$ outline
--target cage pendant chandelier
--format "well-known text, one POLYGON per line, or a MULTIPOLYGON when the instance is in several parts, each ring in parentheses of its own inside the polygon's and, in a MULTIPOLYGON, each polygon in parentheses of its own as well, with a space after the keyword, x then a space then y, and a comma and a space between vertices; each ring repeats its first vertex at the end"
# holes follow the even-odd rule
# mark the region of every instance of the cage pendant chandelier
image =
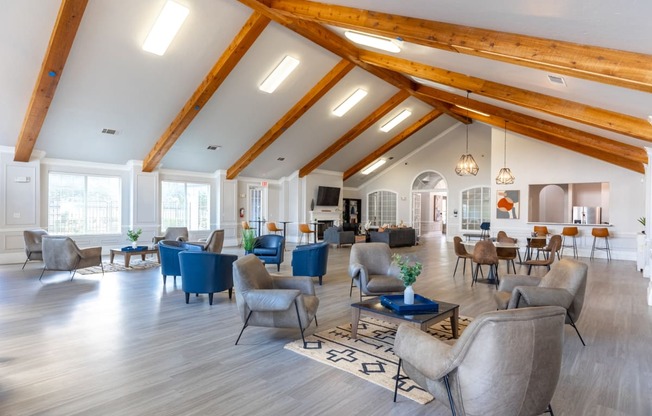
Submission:
MULTIPOLYGON (((468 124, 466 124, 466 150, 457 163, 455 169, 455 173, 460 176, 477 175, 479 168, 476 162, 473 157, 468 150, 468 124)), ((467 91, 467 120, 469 115, 468 105, 469 91, 467 91)))
POLYGON ((506 134, 507 130, 507 120, 505 120, 504 139, 504 163, 503 168, 501 168, 496 179, 496 184, 500 185, 504 185, 513 184, 515 180, 515 178, 508 167, 506 167, 506 142, 507 138, 506 134))

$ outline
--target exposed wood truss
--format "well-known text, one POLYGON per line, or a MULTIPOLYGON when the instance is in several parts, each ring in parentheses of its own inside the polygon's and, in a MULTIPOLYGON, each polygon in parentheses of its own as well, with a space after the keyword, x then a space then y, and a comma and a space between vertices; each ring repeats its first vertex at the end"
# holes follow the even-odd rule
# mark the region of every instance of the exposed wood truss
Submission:
POLYGON ((248 150, 227 171, 226 179, 233 179, 254 160, 282 134, 307 111, 348 73, 356 66, 348 60, 342 60, 324 77, 276 123, 248 150))
POLYGON ((383 68, 424 78, 442 84, 469 91, 475 94, 521 106, 603 129, 630 136, 641 140, 652 141, 652 126, 643 119, 550 96, 477 78, 416 62, 367 51, 360 51, 360 59, 366 62, 383 68))
POLYGON ((409 97, 409 93, 403 90, 398 92, 368 116, 351 129, 320 154, 299 170, 299 177, 304 177, 317 168, 336 153, 343 148, 402 102, 409 97))
POLYGON ((30 158, 52 101, 73 43, 87 4, 89 0, 63 0, 60 7, 58 14, 33 92, 30 101, 15 148, 14 161, 28 162, 30 158))
POLYGON ((391 139, 345 171, 343 175, 343 180, 346 180, 381 156, 389 151, 420 130, 441 115, 443 113, 438 110, 433 110, 422 117, 416 122, 391 139))
POLYGON ((544 70, 599 82, 648 92, 652 92, 652 56, 643 54, 509 33, 464 26, 353 8, 300 0, 270 0, 266 3, 274 10, 288 14, 294 18, 387 36, 394 38, 398 36, 408 42, 544 70))
POLYGON ((218 88, 249 49, 271 20, 256 11, 250 17, 193 94, 157 142, 145 159, 143 165, 143 172, 149 172, 153 171, 165 155, 199 112, 210 99, 218 88))

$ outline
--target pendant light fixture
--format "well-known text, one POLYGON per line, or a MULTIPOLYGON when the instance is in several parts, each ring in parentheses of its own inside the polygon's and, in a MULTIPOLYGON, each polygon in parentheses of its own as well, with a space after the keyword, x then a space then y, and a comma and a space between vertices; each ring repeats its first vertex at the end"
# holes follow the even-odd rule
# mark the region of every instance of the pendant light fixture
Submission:
POLYGON ((496 178, 496 184, 503 185, 514 184, 515 178, 512 174, 510 169, 506 167, 506 142, 507 138, 506 134, 507 130, 507 120, 505 120, 504 139, 504 167, 500 169, 498 176, 496 178))
MULTIPOLYGON (((479 168, 473 157, 468 150, 468 134, 469 124, 466 124, 466 152, 461 157, 457 163, 455 170, 456 174, 460 176, 477 175, 479 168)), ((466 108, 467 112, 467 120, 468 118, 468 112, 469 114, 468 103, 469 95, 470 91, 467 91, 467 104, 466 108)))

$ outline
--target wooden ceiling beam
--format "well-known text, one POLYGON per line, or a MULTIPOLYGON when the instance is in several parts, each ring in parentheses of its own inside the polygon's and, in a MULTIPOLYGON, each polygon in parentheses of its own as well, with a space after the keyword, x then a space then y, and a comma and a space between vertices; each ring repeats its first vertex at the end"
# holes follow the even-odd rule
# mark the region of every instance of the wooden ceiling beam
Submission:
POLYGON ((343 175, 343 180, 347 180, 356 173, 363 169, 368 165, 404 141, 444 113, 435 109, 430 112, 413 124, 375 150, 345 171, 343 175))
POLYGON ((321 153, 299 170, 299 177, 302 178, 309 174, 344 147, 351 142, 366 130, 406 99, 410 96, 408 92, 401 90, 393 96, 368 116, 351 129, 321 153))
POLYGON ((29 161, 54 96, 84 13, 89 0, 63 0, 59 9, 58 14, 32 95, 22 125, 15 148, 14 161, 25 162, 29 161))
POLYGON ((330 90, 347 74, 356 66, 344 58, 327 74, 279 120, 249 149, 227 170, 226 179, 234 179, 252 162, 306 112, 322 97, 330 90))
POLYGON ((143 172, 149 172, 153 171, 165 155, 216 91, 240 60, 246 53, 269 23, 271 19, 255 11, 249 18, 238 33, 172 122, 156 143, 145 159, 143 165, 143 172))
POLYGON ((272 9, 287 16, 312 22, 331 25, 394 38, 399 37, 408 42, 538 69, 617 86, 648 92, 652 92, 652 56, 644 54, 510 33, 464 26, 329 4, 299 0, 271 0, 266 1, 272 9))
MULTIPOLYGON (((433 88, 422 86, 417 89, 417 93, 436 97, 441 100, 454 105, 460 105, 499 118, 499 122, 504 124, 504 120, 510 121, 510 125, 516 123, 541 132, 552 135, 571 143, 576 143, 602 151, 620 155, 638 163, 648 163, 647 153, 642 148, 617 141, 554 123, 478 101, 433 88)), ((452 109, 461 116, 467 114, 466 110, 459 108, 452 109)))
POLYGON ((454 72, 420 63, 373 52, 360 50, 359 55, 360 59, 367 63, 398 72, 416 76, 484 96, 567 119, 646 141, 652 142, 652 125, 646 121, 635 117, 558 98, 454 72))

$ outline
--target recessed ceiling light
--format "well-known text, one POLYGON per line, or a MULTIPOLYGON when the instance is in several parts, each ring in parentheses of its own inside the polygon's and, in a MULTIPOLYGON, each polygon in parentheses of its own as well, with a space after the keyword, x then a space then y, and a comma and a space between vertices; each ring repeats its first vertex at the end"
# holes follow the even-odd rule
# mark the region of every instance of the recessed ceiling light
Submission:
POLYGON ((472 109, 468 107, 455 104, 458 108, 471 112, 487 117, 491 117, 491 115, 477 110, 472 109))
POLYGON ((299 60, 290 56, 285 56, 284 58, 277 66, 267 77, 259 87, 260 90, 264 92, 271 93, 275 91, 278 87, 290 74, 299 64, 299 60))
POLYGON ((402 42, 398 40, 354 31, 345 31, 345 37, 358 44, 394 53, 397 53, 401 51, 402 42))
POLYGON ((559 85, 566 86, 564 78, 560 76, 554 75, 548 75, 549 82, 559 85))
POLYGON ((206 148, 209 150, 217 150, 221 149, 222 146, 218 145, 210 145, 206 148))
POLYGON ((384 132, 388 132, 391 130, 407 118, 412 114, 411 111, 407 110, 403 110, 403 111, 386 123, 379 129, 384 132))
POLYGON ((652 115, 648 115, 647 119, 650 124, 652 124, 652 115))
POLYGON ((145 51, 153 53, 160 56, 164 54, 188 15, 190 9, 172 1, 168 1, 165 5, 148 35, 142 47, 145 51))
POLYGON ((361 171, 361 174, 366 175, 367 175, 374 171, 387 162, 383 159, 379 159, 361 171))
POLYGON ((352 94, 344 101, 333 110, 333 114, 337 116, 337 117, 341 117, 345 114, 354 106, 359 102, 367 95, 367 91, 362 89, 358 89, 352 94))
POLYGON ((423 85, 439 89, 445 90, 451 92, 455 92, 455 88, 442 84, 426 79, 414 76, 410 77, 416 82, 423 85))

